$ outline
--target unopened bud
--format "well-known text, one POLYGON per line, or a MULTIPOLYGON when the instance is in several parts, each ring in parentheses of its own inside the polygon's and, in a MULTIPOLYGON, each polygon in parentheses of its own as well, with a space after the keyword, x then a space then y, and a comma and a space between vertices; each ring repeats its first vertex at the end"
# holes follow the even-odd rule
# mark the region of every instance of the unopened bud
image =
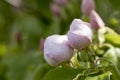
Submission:
POLYGON ((50 5, 52 13, 56 16, 59 16, 61 12, 61 7, 57 4, 53 3, 50 5))
POLYGON ((54 66, 58 66, 59 64, 67 61, 70 60, 73 55, 73 51, 75 50, 71 47, 70 48, 69 42, 66 35, 52 35, 54 36, 50 36, 45 40, 44 47, 44 57, 47 62, 51 65, 54 66))
POLYGON ((87 16, 89 16, 92 10, 96 9, 95 8, 94 0, 82 0, 82 4, 81 9, 83 14, 87 16))
POLYGON ((79 19, 74 19, 71 24, 70 27, 70 31, 73 31, 80 30, 85 32, 89 34, 91 38, 93 35, 91 29, 91 24, 87 22, 85 22, 79 19), (86 32, 86 31, 87 31, 88 32, 86 32), (91 33, 91 34, 90 35, 90 33, 91 33))
POLYGON ((88 47, 91 43, 92 41, 92 36, 93 36, 91 28, 87 25, 85 24, 87 23, 80 21, 82 20, 76 19, 75 18, 70 26, 70 31, 68 33, 68 39, 70 43, 71 46, 76 49, 80 49, 88 47))
POLYGON ((90 21, 93 29, 98 30, 100 28, 105 26, 105 25, 103 21, 99 15, 93 10, 91 13, 90 17, 90 21))
POLYGON ((17 32, 15 36, 17 43, 20 44, 22 43, 22 39, 23 37, 21 32, 17 32))

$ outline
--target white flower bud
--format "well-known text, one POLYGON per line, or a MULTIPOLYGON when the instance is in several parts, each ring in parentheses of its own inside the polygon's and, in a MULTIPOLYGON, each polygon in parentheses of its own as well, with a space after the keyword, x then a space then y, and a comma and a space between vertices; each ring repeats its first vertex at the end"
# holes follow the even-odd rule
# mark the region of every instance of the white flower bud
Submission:
POLYGON ((74 32, 70 31, 68 33, 68 38, 72 47, 76 49, 80 49, 88 47, 92 41, 92 39, 88 34, 84 33, 86 31, 82 31, 78 30, 79 31, 72 31, 74 32))
POLYGON ((100 28, 104 27, 105 25, 103 21, 99 15, 93 10, 91 13, 90 17, 90 21, 93 29, 98 30, 100 28))
POLYGON ((70 31, 73 31, 80 30, 86 33, 91 37, 93 36, 91 29, 91 24, 86 22, 81 21, 83 20, 78 19, 74 19, 71 24, 70 27, 70 31))
POLYGON ((71 46, 76 49, 80 49, 88 47, 92 41, 92 36, 93 36, 91 28, 87 25, 85 24, 87 23, 80 21, 82 20, 74 19, 71 25, 70 26, 70 31, 68 33, 68 39, 70 43, 71 46))
POLYGON ((45 40, 44 47, 44 57, 47 62, 51 65, 54 66, 58 66, 60 63, 65 62, 69 60, 70 60, 73 55, 73 53, 74 49, 69 45, 69 42, 66 35, 52 35, 54 36, 50 36, 45 40))
POLYGON ((82 0, 82 4, 81 9, 83 14, 87 16, 89 16, 92 10, 96 9, 95 8, 94 0, 82 0))

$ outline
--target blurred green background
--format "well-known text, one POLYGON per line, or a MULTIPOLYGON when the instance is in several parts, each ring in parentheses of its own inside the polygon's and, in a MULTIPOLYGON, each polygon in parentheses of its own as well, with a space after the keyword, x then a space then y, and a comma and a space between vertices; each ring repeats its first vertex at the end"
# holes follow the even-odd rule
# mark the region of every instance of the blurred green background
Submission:
MULTIPOLYGON (((0 80, 42 80, 42 78, 45 74, 45 73, 51 69, 53 68, 48 66, 43 57, 43 53, 40 44, 40 42, 48 36, 54 34, 64 34, 68 31, 71 21, 75 18, 82 18, 81 7, 80 9, 81 0, 31 0, 0 0, 0 80)), ((112 28, 117 32, 120 33, 120 0, 95 0, 96 6, 96 10, 106 24, 108 26, 112 28)))

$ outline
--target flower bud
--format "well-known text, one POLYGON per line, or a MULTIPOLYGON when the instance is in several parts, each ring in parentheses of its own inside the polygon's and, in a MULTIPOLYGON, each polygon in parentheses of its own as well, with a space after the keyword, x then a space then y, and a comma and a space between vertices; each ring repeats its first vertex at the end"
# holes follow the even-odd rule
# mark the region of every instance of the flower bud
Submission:
POLYGON ((91 13, 90 17, 90 21, 93 29, 98 30, 100 28, 104 27, 105 25, 103 21, 99 15, 93 10, 91 13))
POLYGON ((61 7, 57 4, 53 3, 50 5, 52 13, 56 16, 59 16, 61 12, 61 7))
POLYGON ((74 19, 71 25, 70 26, 70 31, 68 33, 68 39, 70 43, 71 46, 76 49, 80 49, 88 47, 92 41, 92 36, 93 36, 91 28, 88 26, 89 25, 84 22, 78 19, 74 19))
POLYGON ((89 16, 92 10, 96 9, 95 8, 94 0, 82 0, 82 4, 81 9, 83 14, 87 16, 89 16))
MULTIPOLYGON (((92 38, 86 33, 84 32, 86 31, 81 30, 83 31, 79 30, 76 30, 78 31, 69 31, 68 34, 68 40, 69 40, 72 47, 76 49, 82 49, 88 47, 92 41, 92 38)), ((90 34, 91 34, 91 33, 90 32, 90 34)))
POLYGON ((20 45, 22 42, 23 36, 21 32, 17 32, 15 36, 15 38, 18 44, 20 45))
POLYGON ((58 66, 60 63, 65 62, 69 60, 70 60, 73 55, 73 53, 74 49, 71 47, 70 47, 68 39, 66 35, 61 35, 63 36, 57 35, 52 35, 54 36, 50 36, 45 40, 44 47, 44 57, 47 62, 51 65, 54 66, 58 66))
POLYGON ((71 24, 70 27, 70 31, 74 31, 79 30, 84 31, 85 33, 89 33, 87 34, 90 35, 91 38, 93 36, 92 32, 90 28, 91 28, 91 24, 86 22, 81 21, 83 20, 78 19, 74 19, 71 24), (85 32, 86 30, 87 32, 85 32))

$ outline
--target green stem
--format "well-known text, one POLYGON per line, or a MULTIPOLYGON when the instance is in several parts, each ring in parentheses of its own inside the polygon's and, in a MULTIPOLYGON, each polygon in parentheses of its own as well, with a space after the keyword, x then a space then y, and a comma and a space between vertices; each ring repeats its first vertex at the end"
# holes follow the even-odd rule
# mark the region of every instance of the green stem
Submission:
POLYGON ((92 48, 89 48, 88 50, 87 48, 89 59, 91 66, 91 68, 94 68, 95 66, 95 62, 94 64, 95 58, 94 52, 90 49, 92 48))

